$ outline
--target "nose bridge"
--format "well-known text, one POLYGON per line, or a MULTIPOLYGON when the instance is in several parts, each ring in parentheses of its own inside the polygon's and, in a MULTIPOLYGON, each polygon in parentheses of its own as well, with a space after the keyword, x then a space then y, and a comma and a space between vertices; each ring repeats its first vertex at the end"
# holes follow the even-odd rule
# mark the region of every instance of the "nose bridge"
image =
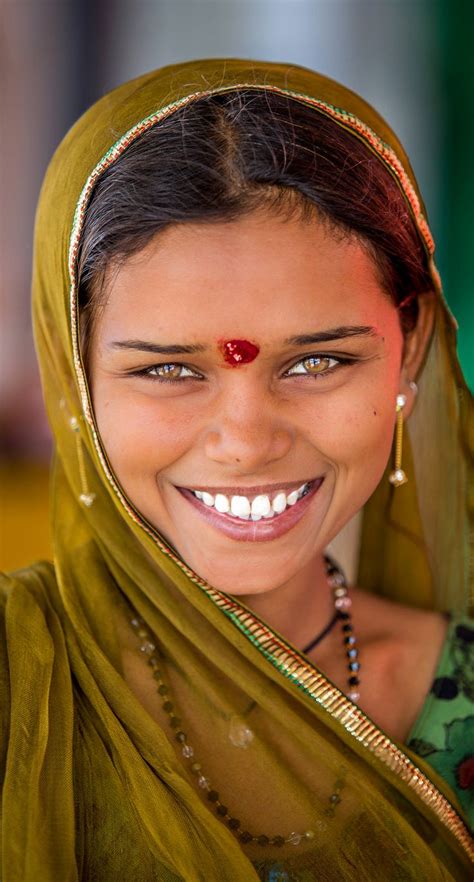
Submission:
POLYGON ((292 440, 291 426, 287 424, 278 406, 278 402, 268 387, 249 373, 244 374, 243 369, 239 377, 232 377, 232 382, 226 383, 217 399, 213 417, 208 425, 206 441, 208 455, 212 458, 244 463, 249 467, 284 456, 290 447, 292 440))
POLYGON ((240 368, 233 370, 229 381, 223 385, 218 408, 221 418, 230 422, 248 423, 249 427, 262 411, 268 413, 272 406, 272 395, 269 389, 265 388, 264 382, 251 371, 240 368))

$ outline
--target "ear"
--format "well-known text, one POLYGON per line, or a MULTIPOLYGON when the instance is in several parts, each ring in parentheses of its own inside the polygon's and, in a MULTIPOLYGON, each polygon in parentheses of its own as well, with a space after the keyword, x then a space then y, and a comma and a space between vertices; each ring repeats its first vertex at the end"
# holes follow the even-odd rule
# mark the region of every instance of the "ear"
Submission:
POLYGON ((406 337, 404 342, 403 353, 400 375, 400 391, 408 397, 404 410, 405 419, 409 416, 412 411, 415 401, 415 394, 409 383, 415 381, 420 371, 426 355, 433 331, 436 307, 436 297, 433 291, 428 291, 418 296, 418 303, 419 311, 416 326, 406 337))

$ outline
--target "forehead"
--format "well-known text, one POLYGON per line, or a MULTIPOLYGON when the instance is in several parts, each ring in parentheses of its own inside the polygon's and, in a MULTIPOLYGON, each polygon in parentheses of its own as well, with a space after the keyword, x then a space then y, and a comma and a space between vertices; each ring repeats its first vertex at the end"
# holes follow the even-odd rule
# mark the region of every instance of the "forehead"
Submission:
POLYGON ((325 224, 318 220, 284 219, 263 213, 256 213, 228 223, 175 225, 158 234, 142 251, 125 261, 107 282, 107 300, 103 318, 113 334, 124 321, 130 331, 136 326, 137 334, 149 322, 155 330, 170 328, 192 331, 207 339, 254 339, 255 333, 279 334, 293 323, 300 326, 302 322, 344 324, 356 317, 367 322, 380 309, 391 305, 382 290, 374 262, 362 245, 354 239, 331 232, 325 224))

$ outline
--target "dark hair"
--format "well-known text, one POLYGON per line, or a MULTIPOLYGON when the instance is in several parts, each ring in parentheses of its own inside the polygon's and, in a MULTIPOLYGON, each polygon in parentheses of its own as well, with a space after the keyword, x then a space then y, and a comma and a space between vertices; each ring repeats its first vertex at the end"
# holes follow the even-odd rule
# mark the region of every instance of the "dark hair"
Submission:
POLYGON ((79 301, 84 345, 100 298, 105 272, 112 261, 120 261, 145 247, 151 238, 170 224, 192 222, 229 222, 263 206, 289 218, 297 213, 306 220, 316 215, 342 235, 357 236, 372 256, 383 288, 397 306, 410 295, 414 295, 400 311, 401 328, 405 335, 415 326, 418 313, 417 295, 432 288, 426 254, 398 182, 370 149, 331 118, 298 100, 265 90, 249 89, 231 91, 194 100, 138 136, 100 177, 88 203, 78 254, 79 301))

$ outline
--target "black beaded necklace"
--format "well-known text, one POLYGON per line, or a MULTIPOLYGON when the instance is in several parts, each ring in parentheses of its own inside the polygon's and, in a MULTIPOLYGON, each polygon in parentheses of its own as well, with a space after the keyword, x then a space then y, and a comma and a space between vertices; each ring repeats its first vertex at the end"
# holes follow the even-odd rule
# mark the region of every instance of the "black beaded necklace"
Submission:
MULTIPOLYGON (((324 555, 328 580, 333 592, 333 596, 335 611, 335 620, 341 620, 343 643, 348 661, 349 676, 348 681, 349 689, 348 696, 353 702, 357 702, 361 696, 358 688, 360 681, 358 674, 360 670, 360 664, 358 657, 357 639, 353 631, 351 615, 352 600, 349 595, 347 583, 343 571, 328 554, 324 555)), ((307 652, 308 648, 302 651, 307 652)))

